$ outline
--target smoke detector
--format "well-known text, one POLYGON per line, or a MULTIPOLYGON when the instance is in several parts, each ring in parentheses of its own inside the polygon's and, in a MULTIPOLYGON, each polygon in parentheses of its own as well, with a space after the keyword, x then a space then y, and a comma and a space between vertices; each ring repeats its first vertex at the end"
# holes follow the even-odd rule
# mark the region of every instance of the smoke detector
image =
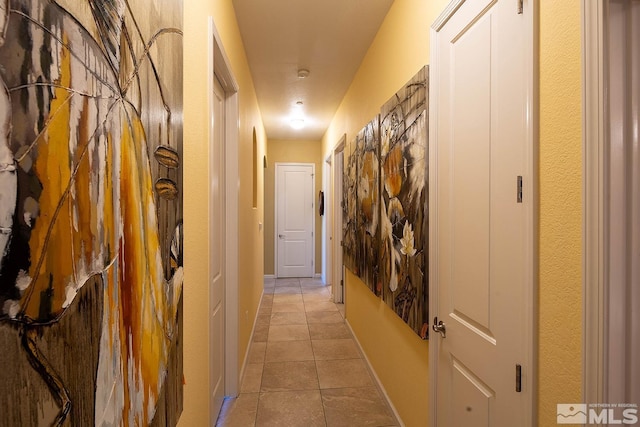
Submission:
POLYGON ((299 69, 297 74, 298 78, 303 79, 308 77, 310 73, 310 72, 308 69, 302 68, 300 69, 299 69))

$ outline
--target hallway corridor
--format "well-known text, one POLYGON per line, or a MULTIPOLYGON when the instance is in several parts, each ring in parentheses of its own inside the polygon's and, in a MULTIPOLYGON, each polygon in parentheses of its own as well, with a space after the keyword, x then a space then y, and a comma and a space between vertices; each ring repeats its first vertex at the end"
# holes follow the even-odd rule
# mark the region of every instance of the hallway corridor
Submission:
POLYGON ((377 389, 359 350, 346 325, 339 305, 330 302, 330 289, 317 279, 294 279, 265 279, 265 289, 238 398, 226 400, 216 425, 227 427, 268 426, 304 427, 327 426, 398 426, 397 422, 377 389))

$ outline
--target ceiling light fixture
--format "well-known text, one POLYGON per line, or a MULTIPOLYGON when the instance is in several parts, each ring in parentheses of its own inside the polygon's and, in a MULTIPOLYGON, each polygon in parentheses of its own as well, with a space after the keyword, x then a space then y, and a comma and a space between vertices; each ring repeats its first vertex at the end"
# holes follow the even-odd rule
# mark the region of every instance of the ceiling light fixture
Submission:
POLYGON ((299 69, 297 74, 298 78, 303 79, 308 77, 310 73, 311 72, 307 69, 303 68, 299 69))
POLYGON ((299 130, 297 129, 302 129, 304 126, 304 119, 300 118, 294 118, 290 120, 290 126, 294 129, 299 130))

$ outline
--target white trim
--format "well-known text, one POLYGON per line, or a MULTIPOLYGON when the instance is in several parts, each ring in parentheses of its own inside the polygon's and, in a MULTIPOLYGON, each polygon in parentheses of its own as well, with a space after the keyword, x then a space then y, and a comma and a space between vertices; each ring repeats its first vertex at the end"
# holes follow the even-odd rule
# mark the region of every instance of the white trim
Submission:
MULTIPOLYGON (((522 417, 529 426, 537 426, 537 356, 536 351, 538 347, 535 314, 538 310, 537 302, 538 284, 538 229, 537 222, 539 208, 538 186, 539 112, 538 37, 539 33, 538 0, 524 0, 524 13, 526 26, 523 30, 526 47, 527 68, 528 74, 522 78, 527 92, 526 121, 527 135, 524 170, 525 184, 524 195, 527 208, 525 221, 527 225, 525 232, 525 275, 527 279, 524 304, 525 332, 523 339, 525 343, 523 367, 523 390, 529 394, 522 417)), ((431 26, 430 37, 429 140, 429 270, 429 312, 432 317, 438 311, 437 266, 437 227, 438 221, 436 205, 437 195, 437 147, 433 142, 437 140, 437 122, 438 112, 434 101, 438 99, 438 88, 439 74, 438 63, 433 59, 438 57, 437 33, 466 0, 452 0, 431 26)), ((429 424, 433 427, 437 426, 437 371, 439 348, 439 340, 431 339, 429 345, 429 373, 430 377, 429 398, 429 424)))
POLYGON ((400 427, 404 427, 405 425, 402 420, 399 414, 388 395, 381 381, 377 375, 364 350, 356 335, 347 319, 345 319, 345 323, 352 337, 355 342, 362 357, 366 363, 368 369, 370 373, 374 380, 375 384, 386 403, 393 414, 400 427))
POLYGON ((313 204, 312 209, 312 222, 311 226, 312 236, 312 242, 311 246, 312 252, 311 256, 312 256, 311 277, 312 278, 316 276, 315 253, 316 232, 315 225, 315 197, 313 193, 315 192, 315 179, 316 175, 315 168, 315 163, 287 162, 275 162, 274 193, 275 198, 274 209, 274 267, 275 277, 278 278, 278 240, 277 236, 278 232, 278 168, 281 166, 312 166, 312 192, 311 199, 313 204))
POLYGON ((316 279, 322 279, 322 274, 320 273, 314 273, 313 278, 316 279))
POLYGON ((582 0, 583 100, 583 181, 583 285, 584 297, 583 326, 584 330, 583 353, 584 362, 583 369, 583 393, 585 403, 595 403, 604 401, 605 331, 605 262, 603 250, 604 246, 605 210, 606 199, 604 194, 605 130, 605 108, 604 104, 605 90, 604 45, 605 41, 604 16, 604 3, 599 1, 582 0))
MULTIPOLYGON (((239 98, 238 93, 239 87, 231 69, 231 66, 214 23, 213 16, 208 18, 209 24, 209 74, 210 88, 209 93, 210 123, 212 123, 213 107, 213 83, 215 76, 219 79, 226 93, 225 142, 225 269, 225 293, 224 297, 225 323, 224 339, 225 347, 224 373, 225 377, 224 396, 237 396, 239 387, 238 354, 238 192, 239 182, 238 159, 239 123, 239 98)), ((210 143, 214 133, 209 132, 210 143)))
POLYGON ((265 274, 264 277, 265 281, 267 279, 274 279, 277 277, 273 274, 265 274))
POLYGON ((333 220, 333 234, 334 238, 332 247, 333 255, 332 288, 332 300, 336 303, 346 303, 344 288, 344 270, 342 254, 342 224, 343 220, 341 203, 343 199, 343 192, 342 183, 344 171, 344 152, 346 144, 346 134, 343 134, 332 153, 332 191, 331 209, 333 220), (341 156, 340 161, 337 161, 338 156, 341 156))
POLYGON ((324 198, 324 210, 322 218, 322 282, 328 285, 332 285, 332 264, 333 260, 332 251, 332 215, 329 214, 329 206, 331 206, 331 201, 333 197, 333 190, 331 186, 331 176, 333 167, 331 153, 325 160, 323 164, 323 185, 322 183, 324 198))
POLYGON ((245 370, 249 360, 249 356, 251 349, 251 347, 255 340, 253 340, 256 327, 258 321, 258 317, 261 313, 261 309, 264 297, 264 289, 260 298, 260 303, 256 312, 252 325, 252 331, 251 329, 249 344, 245 352, 244 359, 239 375, 239 377, 241 380, 244 378, 245 370))

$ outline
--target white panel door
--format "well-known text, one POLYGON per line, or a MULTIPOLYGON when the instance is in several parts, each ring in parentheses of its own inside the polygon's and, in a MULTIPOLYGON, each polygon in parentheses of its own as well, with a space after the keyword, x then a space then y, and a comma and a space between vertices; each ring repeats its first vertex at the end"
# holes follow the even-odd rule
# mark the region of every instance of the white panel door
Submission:
POLYGON ((314 221, 314 164, 276 164, 276 221, 277 277, 313 277, 314 239, 313 233, 314 221))
POLYGON ((532 177, 527 175, 528 113, 527 56, 525 14, 518 13, 517 0, 470 0, 464 2, 432 36, 435 40, 432 63, 434 67, 432 110, 436 115, 431 141, 435 155, 435 246, 431 252, 436 257, 433 282, 437 288, 436 316, 444 325, 443 333, 431 332, 432 340, 437 340, 437 426, 442 427, 509 427, 530 425, 532 421, 528 406, 531 399, 530 379, 531 365, 527 358, 531 335, 527 318, 527 289, 532 285, 527 246, 532 224, 528 211, 532 202, 530 191, 521 199, 519 182, 530 183, 532 177), (521 367, 522 376, 526 380, 517 391, 517 366, 521 367))
POLYGON ((210 158, 210 245, 210 258, 209 272, 210 282, 210 343, 211 349, 210 374, 212 414, 218 414, 224 398, 224 335, 225 315, 224 311, 225 265, 225 180, 225 166, 224 162, 225 154, 225 93, 218 80, 214 77, 214 106, 213 134, 210 158))

